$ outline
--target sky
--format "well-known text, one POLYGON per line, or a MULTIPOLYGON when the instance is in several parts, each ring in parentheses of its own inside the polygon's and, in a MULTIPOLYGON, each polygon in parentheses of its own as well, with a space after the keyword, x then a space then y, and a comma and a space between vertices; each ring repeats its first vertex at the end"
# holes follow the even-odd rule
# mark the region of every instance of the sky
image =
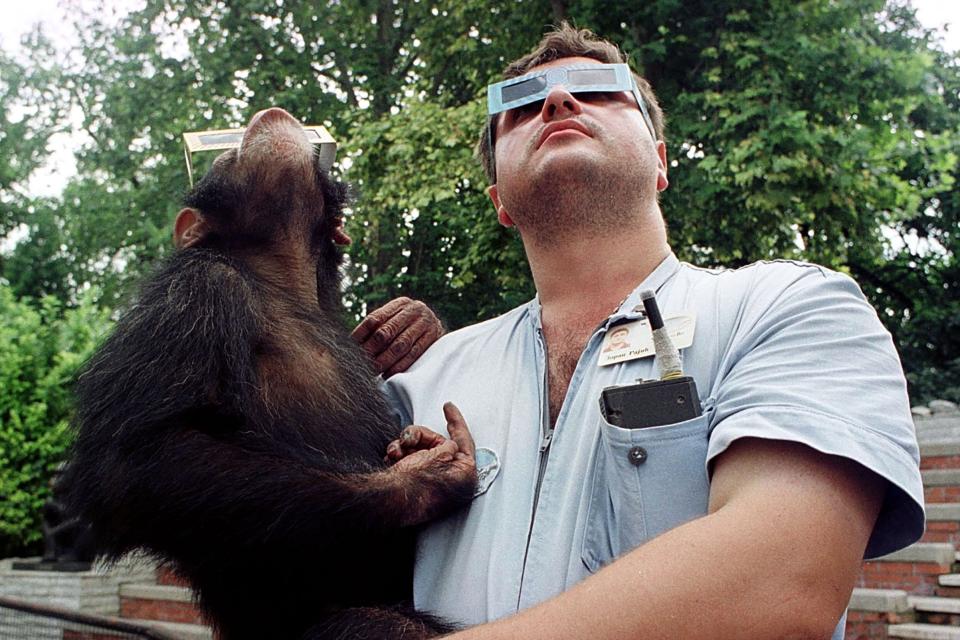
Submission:
MULTIPOLYGON (((15 55, 19 53, 19 38, 37 24, 42 24, 44 30, 53 41, 66 50, 73 40, 64 0, 0 0, 3 18, 0 22, 0 47, 15 55)), ((30 194, 50 196, 58 194, 71 175, 76 173, 72 150, 80 144, 78 135, 61 134, 51 141, 52 154, 46 166, 37 172, 26 188, 30 194)), ((928 28, 940 29, 945 49, 952 51, 960 51, 960 3, 956 0, 913 0, 921 23, 928 28)), ((107 0, 108 11, 104 18, 110 21, 143 4, 142 0, 107 0)), ((95 0, 67 0, 72 4, 78 3, 82 6, 96 6, 95 0)))

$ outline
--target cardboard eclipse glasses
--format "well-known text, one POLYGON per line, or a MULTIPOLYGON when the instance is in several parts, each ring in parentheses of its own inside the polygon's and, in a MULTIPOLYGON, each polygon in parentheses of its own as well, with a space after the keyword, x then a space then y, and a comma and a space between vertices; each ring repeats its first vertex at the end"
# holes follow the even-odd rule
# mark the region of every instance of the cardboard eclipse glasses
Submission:
POLYGON ((646 106, 627 64, 618 62, 617 64, 581 64, 550 68, 489 85, 487 93, 488 111, 490 118, 490 125, 488 129, 491 151, 493 149, 495 117, 499 113, 545 99, 554 86, 562 85, 571 93, 596 92, 629 92, 634 95, 645 122, 655 141, 657 136, 646 106))
MULTIPOLYGON (((239 147, 242 141, 245 128, 236 128, 183 133, 184 152, 189 182, 193 186, 193 169, 191 157, 195 153, 209 151, 221 151, 239 147)), ((335 159, 337 145, 330 133, 322 126, 316 125, 302 127, 309 142, 317 148, 317 162, 324 171, 329 171, 333 164, 335 159)))

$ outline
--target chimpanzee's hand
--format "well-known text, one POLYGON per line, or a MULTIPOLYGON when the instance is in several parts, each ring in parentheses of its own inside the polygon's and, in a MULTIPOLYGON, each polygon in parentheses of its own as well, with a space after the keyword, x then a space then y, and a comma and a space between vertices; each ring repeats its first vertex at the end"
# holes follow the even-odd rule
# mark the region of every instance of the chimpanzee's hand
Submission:
POLYGON ((399 437, 388 445, 384 461, 390 464, 395 463, 416 451, 432 449, 446 444, 447 438, 426 427, 415 425, 411 425, 404 428, 399 437))
POLYGON ((372 312, 355 328, 351 335, 373 360, 377 371, 386 378, 406 370, 419 358, 430 345, 443 335, 444 331, 442 324, 433 312, 425 303, 405 297, 399 297, 372 312))
POLYGON ((446 438, 424 427, 415 426, 407 427, 399 439, 390 443, 386 459, 395 463, 389 471, 405 478, 408 486, 405 525, 413 525, 423 523, 466 503, 472 498, 477 480, 474 442, 462 415, 453 403, 447 402, 443 408, 450 438, 446 438))

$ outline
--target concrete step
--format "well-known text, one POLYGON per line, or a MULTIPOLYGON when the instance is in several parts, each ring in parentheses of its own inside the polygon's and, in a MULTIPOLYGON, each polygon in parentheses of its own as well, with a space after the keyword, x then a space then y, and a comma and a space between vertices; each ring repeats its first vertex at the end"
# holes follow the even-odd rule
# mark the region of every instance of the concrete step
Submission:
POLYGON ((952 503, 960 501, 960 469, 952 468, 921 469, 921 473, 924 487, 924 495, 927 503, 952 503))
POLYGON ((127 584, 121 586, 119 592, 121 617, 132 619, 158 620, 177 623, 200 624, 204 623, 199 611, 194 603, 191 590, 180 586, 148 584, 127 584))
POLYGON ((888 625, 887 630, 887 636, 890 638, 900 638, 916 640, 960 640, 960 627, 953 627, 933 624, 913 623, 901 624, 888 625))
MULTIPOLYGON (((951 573, 957 553, 953 544, 942 542, 920 542, 886 556, 865 562, 857 586, 866 588, 903 590, 913 595, 932 596, 937 594, 939 575, 951 573)), ((939 595, 955 595, 952 593, 940 593, 939 595)))
POLYGON ((928 521, 960 521, 960 503, 935 503, 926 505, 926 512, 928 521))
POLYGON ((855 588, 852 593, 848 608, 855 611, 902 614, 911 610, 907 593, 902 590, 889 589, 855 588))
POLYGON ((960 503, 953 502, 945 503, 930 502, 926 505, 927 521, 927 526, 922 538, 922 542, 939 542, 950 543, 960 549, 960 503))
POLYGON ((210 627, 200 625, 159 621, 153 620, 138 620, 136 621, 154 628, 165 631, 176 636, 182 640, 213 640, 213 633, 210 627))
POLYGON ((938 584, 935 589, 936 595, 943 597, 949 597, 960 598, 960 574, 946 574, 938 576, 938 584))
POLYGON ((946 574, 939 576, 938 580, 939 586, 950 587, 960 587, 960 574, 953 573, 951 574, 946 574))
POLYGON ((951 438, 947 432, 932 430, 922 436, 919 441, 921 460, 935 458, 945 458, 960 455, 960 441, 955 438, 951 438))
POLYGON ((958 553, 952 544, 946 543, 927 543, 921 542, 912 545, 888 555, 871 560, 869 562, 896 562, 929 563, 941 565, 949 565, 956 561, 958 553))
POLYGON ((924 596, 908 596, 908 604, 916 611, 920 612, 952 614, 960 614, 960 598, 924 596))
POLYGON ((960 469, 925 469, 921 471, 924 487, 947 486, 955 486, 960 485, 960 469))

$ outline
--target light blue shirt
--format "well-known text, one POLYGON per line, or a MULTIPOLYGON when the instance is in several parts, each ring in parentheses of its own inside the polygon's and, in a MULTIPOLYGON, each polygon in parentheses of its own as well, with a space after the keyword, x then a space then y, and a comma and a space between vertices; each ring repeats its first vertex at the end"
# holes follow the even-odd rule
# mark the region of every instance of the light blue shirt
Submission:
MULTIPOLYGON (((442 404, 450 399, 460 407, 478 446, 496 451, 501 469, 487 491, 476 498, 468 510, 429 525, 419 538, 414 589, 416 607, 469 625, 500 618, 553 597, 645 541, 707 512, 711 461, 739 438, 752 437, 800 442, 826 454, 848 457, 886 479, 890 485, 867 549, 867 558, 887 554, 920 538, 924 523, 919 457, 902 370, 890 337, 852 279, 818 266, 782 261, 759 263, 736 270, 705 270, 683 264, 670 254, 591 336, 578 363, 548 446, 544 441, 549 428, 545 349, 537 299, 500 317, 451 333, 436 343, 407 373, 391 377, 386 386, 404 424, 423 424, 443 432, 442 404), (598 410, 602 388, 658 377, 654 357, 598 367, 603 337, 611 326, 642 317, 639 291, 653 288, 664 317, 692 313, 697 321, 693 344, 682 352, 685 374, 695 377, 703 409, 702 417, 667 426, 629 430, 607 424, 598 410), (642 447, 646 455, 638 465, 635 447, 642 447)), ((843 638, 842 619, 833 638, 843 638)))

